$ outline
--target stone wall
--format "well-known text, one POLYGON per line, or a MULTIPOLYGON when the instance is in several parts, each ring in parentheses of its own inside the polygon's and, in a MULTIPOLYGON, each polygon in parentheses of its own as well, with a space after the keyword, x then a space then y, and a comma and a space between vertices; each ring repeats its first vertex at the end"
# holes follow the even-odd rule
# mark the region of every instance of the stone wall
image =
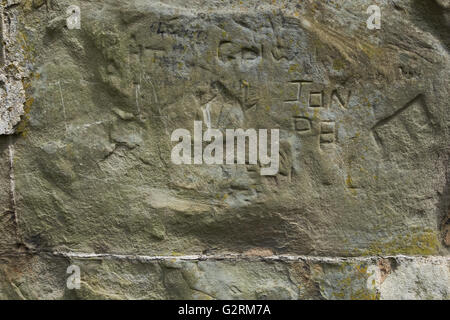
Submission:
POLYGON ((126 0, 6 0, 1 3, 0 136, 0 299, 47 299, 450 299, 450 199, 449 195, 450 109, 448 104, 450 67, 449 50, 450 4, 447 0, 269 1, 168 0, 160 1, 126 0), (273 176, 261 175, 262 164, 174 164, 170 157, 175 145, 170 136, 179 127, 194 132, 194 121, 202 121, 205 129, 279 129, 279 172, 273 176), (375 3, 381 10, 381 29, 367 28, 367 8, 375 3), (68 266, 80 267, 81 289, 69 289, 66 284, 68 266))

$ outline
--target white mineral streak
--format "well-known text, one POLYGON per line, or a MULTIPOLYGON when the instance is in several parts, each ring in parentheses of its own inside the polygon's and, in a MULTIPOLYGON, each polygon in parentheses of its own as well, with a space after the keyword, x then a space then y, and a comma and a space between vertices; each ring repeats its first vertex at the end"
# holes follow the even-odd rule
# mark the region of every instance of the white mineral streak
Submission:
POLYGON ((230 260, 265 261, 280 261, 287 262, 304 261, 324 263, 361 262, 374 262, 380 259, 394 259, 398 261, 423 263, 438 264, 445 264, 450 262, 450 257, 442 256, 410 256, 406 255, 384 256, 366 256, 344 257, 311 256, 303 255, 281 255, 259 256, 232 253, 228 254, 210 255, 200 255, 160 256, 156 255, 152 256, 142 255, 115 254, 109 253, 93 253, 64 251, 54 251, 52 254, 56 256, 61 256, 69 258, 88 259, 99 259, 134 260, 143 262, 148 261, 172 261, 174 260, 181 261, 230 260))

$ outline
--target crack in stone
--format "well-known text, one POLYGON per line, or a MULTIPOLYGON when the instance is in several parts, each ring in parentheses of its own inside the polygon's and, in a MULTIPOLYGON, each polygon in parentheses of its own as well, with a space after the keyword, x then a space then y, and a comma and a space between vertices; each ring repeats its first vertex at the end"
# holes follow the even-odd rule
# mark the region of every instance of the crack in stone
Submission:
POLYGON ((10 189, 10 201, 11 211, 13 215, 14 219, 14 223, 16 228, 16 232, 17 232, 18 222, 16 206, 15 184, 14 168, 13 164, 14 160, 14 149, 13 140, 12 136, 9 136, 8 139, 9 162, 9 167, 10 189))
POLYGON ((345 257, 328 257, 300 255, 283 255, 257 256, 238 254, 206 255, 159 256, 134 255, 122 254, 100 253, 94 253, 53 251, 52 255, 69 258, 88 259, 106 259, 127 260, 144 262, 163 261, 190 261, 194 262, 199 261, 243 261, 266 262, 270 261, 275 262, 313 262, 337 264, 345 262, 376 262, 380 259, 394 259, 400 261, 411 261, 437 264, 450 263, 450 257, 442 256, 411 256, 405 255, 383 256, 367 256, 345 257))

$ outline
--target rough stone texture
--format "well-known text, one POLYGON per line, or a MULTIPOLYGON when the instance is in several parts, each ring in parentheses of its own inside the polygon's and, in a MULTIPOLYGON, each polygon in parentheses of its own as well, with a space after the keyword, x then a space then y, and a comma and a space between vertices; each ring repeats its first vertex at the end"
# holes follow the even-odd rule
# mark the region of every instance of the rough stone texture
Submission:
POLYGON ((31 299, 240 299, 365 299, 450 299, 449 258, 410 258, 401 256, 385 258, 370 257, 345 259, 341 258, 295 257, 272 256, 268 257, 230 256, 147 257, 139 256, 60 254, 56 253, 51 255, 44 254, 18 259, 20 266, 7 266, 0 270, 0 274, 8 281, 1 283, 0 298, 31 299), (72 264, 78 265, 82 271, 80 290, 67 290, 65 269, 72 264))
POLYGON ((0 135, 11 134, 15 132, 15 126, 19 123, 21 118, 24 114, 26 107, 24 80, 29 74, 29 64, 25 59, 32 59, 25 52, 26 49, 22 35, 17 29, 18 22, 16 12, 7 9, 16 3, 10 0, 0 7, 0 89, 0 135))
POLYGON ((375 1, 217 1, 213 0, 123 1, 20 1, 4 5, 4 16, 15 17, 15 44, 22 40, 18 58, 6 53, 6 61, 17 61, 17 70, 31 70, 9 78, 24 85, 7 92, 10 105, 1 104, 0 134, 18 132, 14 137, 1 136, 0 208, 4 211, 0 226, 0 298, 130 298, 367 299, 388 298, 448 299, 450 287, 449 138, 450 114, 448 105, 450 64, 448 30, 450 26, 448 1, 391 0, 377 1, 382 11, 382 30, 366 29, 366 8, 375 1), (261 177, 259 165, 204 165, 178 166, 171 163, 171 133, 178 128, 193 130, 193 120, 204 120, 204 109, 209 108, 214 128, 280 128, 280 173, 273 177, 261 177), (82 288, 78 291, 65 289, 66 267, 73 262, 82 269, 82 288), (75 3, 81 8, 81 30, 69 30, 66 26, 66 8, 75 3), (293 259, 264 259, 255 257, 280 255, 293 259), (184 259, 176 256, 205 254, 204 258, 184 259), (15 126, 24 109, 21 124, 15 126))

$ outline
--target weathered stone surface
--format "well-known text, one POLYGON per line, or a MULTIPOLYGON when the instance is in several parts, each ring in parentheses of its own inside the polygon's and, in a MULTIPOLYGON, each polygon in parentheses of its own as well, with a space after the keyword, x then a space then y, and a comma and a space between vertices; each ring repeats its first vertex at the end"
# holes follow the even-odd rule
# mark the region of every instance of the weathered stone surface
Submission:
MULTIPOLYGON (((15 127, 19 122, 24 113, 27 106, 28 108, 32 100, 26 101, 25 94, 25 80, 29 74, 29 65, 27 60, 32 58, 25 53, 26 48, 25 41, 17 26, 18 23, 16 11, 5 10, 5 6, 0 7, 0 95, 1 99, 0 104, 0 135, 11 134, 15 132, 15 127)), ((9 0, 6 8, 13 4, 9 0)))
POLYGON ((9 281, 0 284, 0 298, 49 299, 264 299, 446 299, 450 298, 450 285, 449 260, 444 258, 409 258, 405 257, 348 259, 300 257, 267 257, 263 258, 231 256, 225 257, 209 256, 209 259, 196 261, 196 257, 145 257, 109 255, 84 257, 57 255, 43 255, 19 259, 21 271, 13 270, 12 266, 0 268, 0 275, 9 281), (67 290, 65 269, 72 264, 78 265, 82 271, 80 290, 67 290))
POLYGON ((0 235, 0 243, 9 243, 0 253, 29 251, 16 257, 30 268, 18 274, 7 259, 1 269, 0 296, 27 298, 280 298, 284 299, 417 298, 449 299, 449 282, 449 162, 449 10, 447 1, 424 2, 413 0, 379 1, 382 12, 381 30, 366 29, 366 9, 374 1, 191 1, 181 0, 159 1, 23 1, 4 10, 17 18, 23 53, 16 68, 33 71, 24 83, 25 92, 8 91, 18 106, 0 119, 0 134, 18 132, 13 141, 1 136, 2 166, 0 205, 15 222, 1 221, 0 230, 9 229, 13 235, 0 235), (259 165, 176 165, 171 162, 171 133, 180 127, 192 131, 195 119, 219 129, 280 129, 280 171, 276 176, 261 176, 259 165), (62 257, 43 254, 53 251, 86 253, 157 256, 267 252, 274 254, 332 257, 413 256, 442 256, 438 263, 432 258, 381 260, 374 259, 327 262, 237 261, 132 262, 125 259, 75 259, 86 273, 81 291, 69 292, 64 288, 68 262, 62 257), (66 28, 66 9, 75 3, 81 8, 81 29, 66 28), (36 288, 36 272, 44 270, 50 279, 44 290, 36 288), (25 108, 32 106, 17 128, 17 119, 25 108), (143 273, 159 281, 142 280, 143 273))

